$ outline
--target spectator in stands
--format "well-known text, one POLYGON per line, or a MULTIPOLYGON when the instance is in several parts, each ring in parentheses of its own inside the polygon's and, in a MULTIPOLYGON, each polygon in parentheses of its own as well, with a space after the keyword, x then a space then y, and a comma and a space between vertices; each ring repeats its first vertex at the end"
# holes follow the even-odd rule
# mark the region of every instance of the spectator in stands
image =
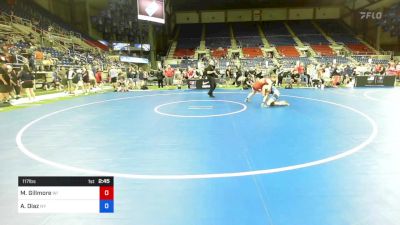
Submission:
POLYGON ((20 97, 21 88, 20 85, 20 80, 17 73, 15 69, 13 68, 10 74, 11 81, 12 85, 12 89, 14 90, 15 94, 14 98, 17 99, 21 98, 20 97))
POLYGON ((400 79, 400 62, 398 62, 396 66, 397 78, 398 79, 400 79))
POLYGON ((241 77, 243 76, 242 71, 240 67, 241 66, 238 66, 236 67, 235 80, 232 85, 236 85, 238 87, 240 86, 240 82, 239 81, 240 77, 241 77))
POLYGON ((166 81, 166 85, 169 86, 173 85, 173 81, 175 73, 175 70, 169 65, 168 64, 165 70, 164 69, 164 74, 166 81))
POLYGON ((147 87, 149 75, 148 71, 144 70, 143 71, 143 81, 142 86, 145 86, 147 90, 147 87))
POLYGON ((225 77, 226 79, 230 79, 233 78, 233 74, 231 68, 228 66, 225 71, 225 77))
POLYGON ((89 92, 90 88, 90 83, 89 70, 85 68, 83 68, 82 71, 82 75, 83 89, 86 95, 89 92))
POLYGON ((143 68, 139 67, 138 71, 138 75, 136 76, 138 76, 137 85, 139 89, 142 88, 143 84, 144 86, 144 76, 145 76, 143 68))
POLYGON ((98 69, 95 75, 96 82, 96 86, 97 88, 101 88, 103 83, 102 80, 103 82, 102 75, 102 71, 99 69, 98 69))
POLYGON ((85 84, 84 86, 83 77, 83 72, 82 68, 78 68, 75 72, 75 75, 73 81, 75 84, 75 89, 74 91, 76 96, 78 93, 79 89, 81 89, 83 93, 86 93, 85 84))
POLYGON ((23 65, 21 71, 20 71, 18 76, 19 76, 21 81, 21 85, 25 94, 28 96, 28 100, 31 101, 35 101, 34 84, 35 86, 35 78, 33 74, 27 65, 23 65))
POLYGON ((332 85, 333 87, 337 87, 337 85, 340 85, 341 79, 341 71, 338 65, 336 64, 335 63, 332 67, 332 85))
POLYGON ((310 77, 311 83, 312 83, 312 87, 315 87, 316 88, 320 86, 320 79, 319 79, 317 70, 315 65, 313 64, 309 64, 306 69, 307 73, 310 77))
POLYGON ((117 92, 117 85, 118 71, 114 66, 112 66, 109 71, 108 73, 109 75, 109 79, 112 84, 113 88, 114 88, 114 92, 117 92))
POLYGON ((322 79, 321 77, 322 83, 322 89, 326 86, 330 84, 331 84, 331 66, 329 63, 328 65, 324 67, 324 71, 322 79))
POLYGON ((351 67, 348 63, 343 70, 343 81, 344 79, 343 83, 346 84, 347 84, 353 79, 354 75, 354 69, 355 68, 351 67))
POLYGON ((132 70, 131 74, 132 72, 133 82, 133 86, 134 84, 133 88, 135 88, 139 89, 140 87, 139 73, 138 69, 135 65, 135 68, 134 66, 132 70))
POLYGON ((128 91, 127 84, 127 79, 125 79, 125 77, 121 74, 123 73, 119 74, 117 84, 118 88, 117 89, 118 92, 126 92, 128 91))
POLYGON ((181 87, 183 83, 183 77, 182 73, 180 69, 177 69, 175 73, 174 80, 174 84, 178 87, 176 88, 181 89, 181 87))
POLYGON ((390 62, 387 70, 386 71, 386 75, 391 76, 397 76, 397 72, 395 63, 394 62, 390 62))
POLYGON ((89 77, 89 90, 93 89, 96 85, 96 80, 95 75, 91 66, 89 65, 87 70, 89 77))
POLYGON ((73 94, 73 79, 76 75, 76 74, 73 67, 70 67, 67 74, 67 90, 68 94, 73 94))
POLYGON ((61 80, 62 80, 60 76, 59 77, 59 72, 55 69, 53 67, 52 77, 53 75, 53 83, 56 90, 60 90, 62 89, 61 80))
POLYGON ((12 90, 11 79, 9 75, 8 69, 6 64, 2 64, 1 66, 0 64, 0 100, 4 103, 9 104, 9 94, 12 90))
POLYGON ((379 75, 384 75, 385 71, 385 68, 380 64, 376 64, 374 68, 374 74, 379 75))

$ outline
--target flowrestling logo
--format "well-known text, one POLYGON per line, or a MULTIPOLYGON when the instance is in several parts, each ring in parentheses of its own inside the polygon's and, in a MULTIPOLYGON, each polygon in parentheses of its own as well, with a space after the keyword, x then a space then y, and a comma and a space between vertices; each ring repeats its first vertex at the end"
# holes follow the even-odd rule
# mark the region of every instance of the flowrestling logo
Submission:
POLYGON ((367 11, 361 11, 360 14, 361 18, 359 19, 364 20, 370 19, 377 20, 378 20, 382 19, 383 15, 383 12, 379 12, 367 11))

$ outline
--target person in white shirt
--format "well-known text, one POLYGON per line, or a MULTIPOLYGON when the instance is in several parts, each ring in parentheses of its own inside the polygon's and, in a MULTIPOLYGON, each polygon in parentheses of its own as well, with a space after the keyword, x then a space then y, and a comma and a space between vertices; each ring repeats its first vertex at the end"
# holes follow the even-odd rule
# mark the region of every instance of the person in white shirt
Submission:
POLYGON ((74 69, 71 67, 70 67, 68 72, 67 75, 67 90, 68 94, 73 94, 73 79, 75 75, 74 69))
POLYGON ((118 71, 113 65, 109 71, 109 76, 111 84, 112 83, 114 90, 115 93, 117 90, 117 85, 118 71))

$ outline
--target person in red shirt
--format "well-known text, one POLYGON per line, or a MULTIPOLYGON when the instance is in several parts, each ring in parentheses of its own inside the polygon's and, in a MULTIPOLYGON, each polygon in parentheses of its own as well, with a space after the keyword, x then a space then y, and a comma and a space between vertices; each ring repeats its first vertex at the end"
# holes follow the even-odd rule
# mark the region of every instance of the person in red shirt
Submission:
POLYGON ((166 84, 167 86, 171 86, 173 85, 173 81, 175 73, 175 71, 169 64, 165 70, 164 69, 164 74, 166 78, 166 84))
POLYGON ((102 71, 98 70, 97 71, 95 75, 96 85, 98 87, 100 87, 102 83, 102 71))
POLYGON ((396 67, 394 63, 392 62, 390 62, 388 67, 386 71, 386 75, 391 76, 396 76, 397 74, 396 67))
POLYGON ((245 102, 250 102, 253 96, 258 92, 260 92, 263 96, 263 102, 261 103, 261 107, 278 106, 288 106, 289 104, 288 102, 284 101, 278 101, 280 94, 279 90, 274 86, 273 87, 273 82, 271 79, 267 78, 261 78, 254 83, 252 87, 252 91, 250 92, 245 100, 245 102))
POLYGON ((384 70, 384 68, 381 64, 377 64, 374 69, 374 73, 377 74, 383 74, 384 70))

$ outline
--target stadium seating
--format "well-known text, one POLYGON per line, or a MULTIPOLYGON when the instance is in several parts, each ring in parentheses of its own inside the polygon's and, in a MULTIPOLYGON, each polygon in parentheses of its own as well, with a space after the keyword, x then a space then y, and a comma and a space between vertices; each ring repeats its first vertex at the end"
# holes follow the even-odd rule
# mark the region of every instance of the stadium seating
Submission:
POLYGON ((264 31, 266 36, 289 36, 291 35, 289 31, 287 29, 283 22, 278 21, 274 22, 276 21, 272 22, 268 22, 264 23, 263 29, 264 31))
POLYGON ((288 24, 293 31, 297 36, 300 35, 319 34, 321 34, 320 33, 309 20, 298 20, 294 21, 289 21, 288 24))
POLYGON ((231 45, 231 41, 229 37, 206 37, 205 42, 207 48, 212 49, 223 48, 227 48, 231 45))
POLYGON ((296 48, 293 46, 277 46, 276 48, 280 55, 284 57, 299 57, 300 55, 296 48))
POLYGON ((174 53, 174 57, 179 58, 183 58, 188 57, 190 58, 194 56, 195 52, 195 51, 196 50, 192 49, 178 48, 180 49, 176 49, 174 53))
POLYGON ((332 49, 329 45, 310 45, 313 50, 320 56, 332 56, 336 55, 332 49))
POLYGON ((201 38, 202 29, 202 25, 200 24, 184 24, 180 26, 180 31, 175 52, 174 53, 174 57, 193 57, 195 53, 195 49, 199 47, 201 38))
MULTIPOLYGON (((351 57, 357 61, 357 62, 362 63, 364 64, 369 63, 370 57, 366 56, 353 56, 351 57)), ((378 59, 372 58, 372 64, 378 64, 387 65, 389 62, 389 60, 385 59, 378 59)))
POLYGON ((196 68, 198 63, 198 60, 186 59, 182 59, 184 60, 181 60, 179 67, 182 68, 188 68, 188 66, 193 67, 191 68, 196 68))
POLYGON ((261 38, 258 36, 250 36, 248 37, 236 37, 237 42, 239 46, 244 47, 261 47, 263 44, 261 38))
POLYGON ((220 48, 216 49, 212 49, 211 52, 212 57, 216 58, 220 58, 225 57, 227 56, 228 50, 227 48, 220 48))
POLYGON ((350 49, 353 54, 358 55, 369 55, 374 54, 374 51, 369 48, 369 47, 361 43, 357 44, 346 44, 347 48, 350 49))
POLYGON ((330 36, 335 42, 344 44, 353 54, 358 54, 363 55, 374 54, 374 51, 364 44, 351 33, 341 22, 334 20, 329 20, 325 21, 319 21, 319 25, 324 29, 326 33, 330 35, 330 36))
POLYGON ((291 67, 295 66, 298 61, 306 65, 309 64, 313 63, 312 62, 308 57, 283 57, 278 60, 280 64, 284 67, 291 67))
POLYGON ((311 34, 307 35, 299 35, 297 36, 303 44, 310 45, 327 45, 331 44, 329 42, 323 35, 319 34, 311 34))
POLYGON ((211 49, 211 55, 216 58, 226 57, 227 53, 227 47, 228 49, 231 45, 230 33, 229 28, 227 24, 219 23, 215 23, 217 24, 207 24, 206 29, 206 37, 205 42, 206 48, 211 49))
POLYGON ((259 33, 258 29, 257 24, 248 22, 249 23, 234 23, 232 26, 234 31, 235 37, 259 37, 259 33))
POLYGON ((260 48, 252 47, 254 48, 250 47, 244 47, 246 48, 242 48, 242 52, 245 57, 249 58, 262 57, 263 55, 263 53, 261 49, 260 48))
POLYGON ((292 37, 290 36, 266 36, 266 38, 272 47, 273 46, 292 46, 296 45, 296 43, 292 37))
MULTIPOLYGON (((53 27, 53 32, 62 35, 68 36, 72 34, 76 37, 81 39, 90 46, 99 48, 106 51, 108 50, 108 46, 105 45, 83 33, 80 32, 72 26, 66 23, 60 18, 52 14, 43 8, 34 1, 23 0, 17 1, 13 9, 13 14, 19 17, 33 21, 32 24, 43 30, 48 30, 49 26, 53 27)), ((6 3, 0 6, 1 11, 5 10, 8 14, 11 9, 6 3)))
POLYGON ((292 46, 296 45, 296 43, 287 29, 283 22, 266 22, 263 27, 267 41, 269 42, 271 46, 292 46))
POLYGON ((230 37, 230 33, 228 25, 223 23, 217 23, 213 24, 207 24, 206 27, 206 37, 230 37))
POLYGON ((315 59, 316 59, 318 63, 326 64, 330 63, 331 65, 336 59, 336 63, 340 63, 341 64, 345 63, 349 63, 349 59, 345 57, 341 56, 322 56, 320 57, 315 57, 315 59))
POLYGON ((264 58, 258 57, 256 58, 244 58, 240 60, 240 61, 242 68, 247 69, 258 67, 262 68, 266 68, 266 61, 268 61, 268 65, 274 65, 273 61, 271 59, 267 58, 264 58))

